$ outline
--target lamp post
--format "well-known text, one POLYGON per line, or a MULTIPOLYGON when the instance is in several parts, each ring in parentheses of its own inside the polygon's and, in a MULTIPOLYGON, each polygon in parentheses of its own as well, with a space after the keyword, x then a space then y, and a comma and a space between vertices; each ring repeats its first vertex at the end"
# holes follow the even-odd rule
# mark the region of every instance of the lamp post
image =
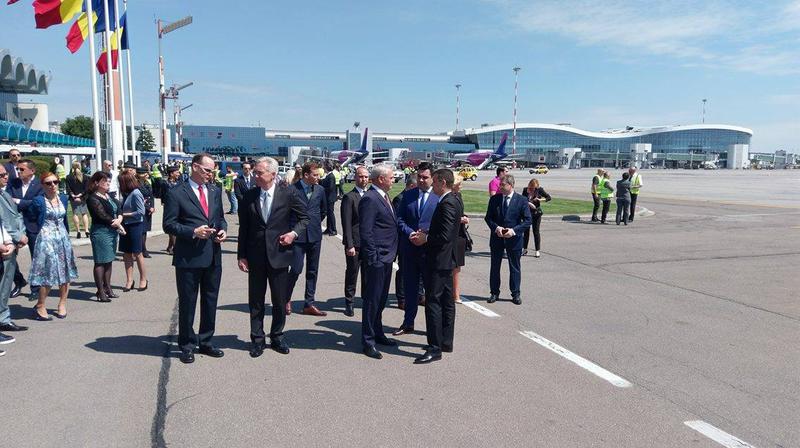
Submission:
MULTIPOLYGON (((174 101, 173 105, 174 123, 176 139, 175 146, 176 152, 180 152, 181 148, 181 142, 176 140, 179 138, 178 117, 181 109, 178 102, 179 96, 179 91, 184 89, 193 85, 193 81, 180 86, 173 85, 167 90, 165 92, 162 96, 164 103, 166 99, 171 99, 174 101)), ((167 161, 167 149, 162 148, 165 164, 167 161)), ((165 137, 163 141, 167 141, 165 137)), ((164 129, 166 129, 165 125, 164 129)))
POLYGON ((460 87, 463 85, 459 83, 455 84, 455 86, 457 91, 457 95, 456 120, 456 130, 460 130, 460 87))
POLYGON ((706 107, 707 99, 705 98, 703 99, 702 100, 702 122, 704 125, 705 121, 706 107))
MULTIPOLYGON (((182 132, 183 124, 181 116, 182 112, 183 111, 193 106, 193 104, 190 104, 184 107, 178 107, 175 119, 176 139, 177 139, 176 146, 178 152, 184 152, 182 132)), ((176 99, 176 104, 178 103, 176 99)))
POLYGON ((164 62, 162 54, 162 36, 192 23, 192 16, 188 16, 166 25, 162 25, 162 19, 157 19, 158 46, 159 82, 159 102, 161 126, 162 159, 163 163, 168 163, 167 157, 169 146, 167 142, 167 129, 166 106, 165 107, 166 96, 164 72, 164 62))
POLYGON ((519 66, 513 68, 514 73, 515 77, 514 94, 514 100, 513 123, 512 150, 512 154, 516 154, 516 133, 517 111, 518 85, 518 74, 521 69, 519 66))

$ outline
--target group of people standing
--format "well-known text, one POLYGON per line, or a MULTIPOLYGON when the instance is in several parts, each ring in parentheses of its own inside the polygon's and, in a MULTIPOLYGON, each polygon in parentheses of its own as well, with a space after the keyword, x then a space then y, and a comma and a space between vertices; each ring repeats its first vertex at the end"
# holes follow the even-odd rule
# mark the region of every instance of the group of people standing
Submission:
POLYGON ((636 167, 632 167, 622 174, 621 178, 616 183, 616 189, 612 186, 609 172, 600 168, 592 179, 591 188, 591 194, 593 202, 593 209, 591 221, 605 224, 612 197, 616 197, 616 212, 615 221, 618 226, 622 222, 626 225, 634 220, 638 196, 643 184, 641 175, 636 167), (598 219, 598 212, 602 202, 602 210, 598 219))

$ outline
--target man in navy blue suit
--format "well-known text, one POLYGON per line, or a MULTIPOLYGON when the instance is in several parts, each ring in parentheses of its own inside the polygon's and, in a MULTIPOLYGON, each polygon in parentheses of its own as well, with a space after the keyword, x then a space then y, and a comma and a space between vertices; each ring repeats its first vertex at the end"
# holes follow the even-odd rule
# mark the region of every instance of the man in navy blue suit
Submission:
POLYGON ((322 233, 321 224, 326 215, 327 205, 325 191, 319 184, 319 165, 314 162, 306 162, 302 168, 302 178, 294 184, 301 199, 306 208, 306 213, 308 217, 308 224, 305 230, 299 234, 294 243, 294 260, 290 269, 290 277, 286 313, 291 315, 291 299, 293 291, 300 274, 302 273, 304 260, 306 266, 304 303, 303 314, 317 316, 324 316, 328 314, 318 309, 315 304, 315 296, 322 240, 322 233))
POLYGON ((382 313, 386 305, 392 274, 392 265, 396 255, 398 238, 397 223, 388 195, 393 182, 393 169, 386 165, 378 164, 373 166, 370 175, 372 186, 360 200, 358 207, 361 248, 362 275, 366 277, 365 287, 362 296, 363 301, 362 322, 362 341, 364 353, 373 359, 382 359, 382 354, 376 349, 376 344, 392 346, 397 344, 385 336, 382 323, 382 313))
POLYGON ((402 276, 404 296, 408 299, 405 307, 403 324, 392 334, 396 336, 413 332, 415 319, 417 312, 417 299, 420 294, 420 284, 426 261, 426 255, 425 248, 416 246, 410 241, 411 235, 418 231, 427 232, 431 224, 431 219, 438 203, 439 197, 432 191, 432 168, 429 162, 421 162, 417 169, 417 187, 404 193, 397 211, 399 238, 398 250, 403 261, 402 276))
POLYGON ((492 303, 498 300, 500 291, 500 270, 504 251, 508 259, 510 274, 510 287, 513 304, 521 304, 520 290, 521 276, 520 264, 523 242, 524 230, 531 226, 532 218, 526 198, 514 192, 514 179, 513 175, 508 174, 501 177, 499 191, 490 198, 485 217, 486 222, 491 230, 490 243, 491 260, 490 277, 490 296, 487 302, 492 303))
POLYGON ((194 362, 194 351, 199 346, 199 352, 208 356, 218 358, 225 354, 210 343, 214 334, 217 302, 222 273, 221 243, 226 239, 227 225, 222 204, 222 190, 214 184, 214 160, 207 154, 201 153, 192 157, 191 174, 187 181, 167 191, 163 221, 164 232, 176 236, 172 265, 175 266, 179 313, 178 320, 178 344, 181 350, 180 360, 186 364, 194 362), (195 334, 193 325, 199 290, 200 296, 200 319, 199 332, 195 334))
MULTIPOLYGON (((44 195, 44 191, 38 179, 35 178, 36 167, 35 162, 29 159, 22 159, 16 165, 16 169, 18 173, 18 177, 10 180, 6 189, 16 204, 25 224, 26 234, 28 241, 28 247, 32 257, 39 230, 38 216, 33 211, 31 205, 36 197, 44 195)), ((11 293, 10 297, 15 297, 19 295, 21 290, 27 283, 19 269, 18 269, 14 280, 15 286, 11 293)), ((38 287, 31 287, 31 297, 38 297, 38 287)))

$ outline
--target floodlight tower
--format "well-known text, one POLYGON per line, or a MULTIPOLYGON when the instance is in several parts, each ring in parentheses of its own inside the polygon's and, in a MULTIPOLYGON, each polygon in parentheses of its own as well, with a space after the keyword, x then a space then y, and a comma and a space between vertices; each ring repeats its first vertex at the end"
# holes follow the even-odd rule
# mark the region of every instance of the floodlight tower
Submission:
POLYGON ((707 100, 708 99, 704 98, 702 100, 702 122, 704 125, 705 121, 706 107, 707 100))
POLYGON ((513 126, 512 147, 512 154, 516 154, 516 133, 517 111, 518 85, 518 74, 521 69, 519 66, 513 68, 514 73, 515 77, 514 96, 513 126))
POLYGON ((164 35, 188 25, 192 23, 192 16, 187 16, 179 20, 165 25, 161 19, 156 20, 158 37, 158 54, 159 76, 159 97, 160 119, 161 133, 162 155, 162 162, 167 163, 167 156, 169 148, 167 134, 167 129, 166 106, 165 104, 167 91, 165 90, 164 61, 162 53, 162 46, 161 42, 164 35))
POLYGON ((460 130, 460 87, 463 85, 459 83, 458 82, 455 86, 457 92, 456 97, 457 102, 456 113, 456 130, 460 130))

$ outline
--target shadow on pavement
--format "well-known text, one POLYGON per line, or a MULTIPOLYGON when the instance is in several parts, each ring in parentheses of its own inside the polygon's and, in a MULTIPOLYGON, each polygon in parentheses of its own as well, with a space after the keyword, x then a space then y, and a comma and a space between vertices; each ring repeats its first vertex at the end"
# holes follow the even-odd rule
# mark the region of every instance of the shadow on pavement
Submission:
MULTIPOLYGON (((140 355, 159 357, 163 357, 166 352, 171 357, 177 357, 180 353, 178 346, 171 341, 172 338, 168 335, 158 336, 159 337, 136 335, 127 335, 129 336, 109 337, 102 337, 93 342, 86 344, 86 347, 96 351, 106 353, 140 355), (169 349, 168 353, 165 349, 169 349)), ((214 336, 213 341, 214 346, 221 349, 226 349, 241 350, 245 351, 249 350, 247 343, 239 338, 235 335, 214 336)))

